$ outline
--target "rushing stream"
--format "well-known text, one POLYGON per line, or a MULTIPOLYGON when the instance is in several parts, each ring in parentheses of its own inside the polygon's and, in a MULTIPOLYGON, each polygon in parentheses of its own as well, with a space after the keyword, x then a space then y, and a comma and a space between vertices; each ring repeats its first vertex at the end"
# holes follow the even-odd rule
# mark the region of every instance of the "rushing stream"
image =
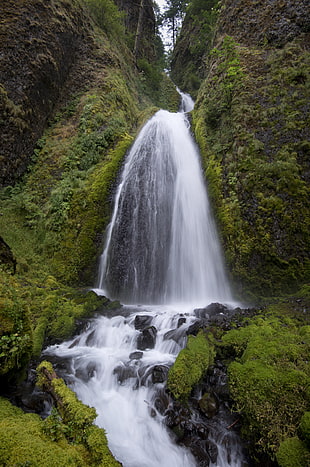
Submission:
MULTIPOLYGON (((105 247, 102 255, 96 292, 126 304, 116 312, 107 312, 91 321, 86 331, 71 341, 46 349, 45 355, 66 361, 67 381, 83 402, 96 408, 98 415, 96 423, 106 430, 111 451, 125 467, 187 467, 209 464, 209 459, 199 464, 189 449, 178 445, 164 422, 165 414, 169 412, 171 401, 164 390, 168 369, 186 343, 188 328, 198 320, 194 309, 215 302, 229 304, 233 301, 225 273, 218 240, 210 209, 196 146, 191 135, 186 112, 192 109, 192 101, 189 96, 182 94, 182 106, 179 114, 160 110, 144 126, 128 154, 115 198, 115 205, 111 222, 107 230, 105 247)), ((239 467, 243 461, 240 448, 226 428, 220 429, 222 441, 211 423, 208 431, 217 453, 210 461, 210 466, 239 467)))

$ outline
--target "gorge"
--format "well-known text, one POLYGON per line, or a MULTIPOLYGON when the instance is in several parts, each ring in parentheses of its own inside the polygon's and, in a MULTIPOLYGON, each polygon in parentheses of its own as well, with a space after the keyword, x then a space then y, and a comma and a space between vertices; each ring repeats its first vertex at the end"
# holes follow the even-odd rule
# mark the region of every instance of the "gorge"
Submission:
MULTIPOLYGON (((130 466, 167 465, 303 467, 309 464, 309 219, 309 3, 305 0, 245 0, 167 2, 167 6, 181 8, 184 20, 169 58, 159 37, 160 13, 151 1, 107 0, 4 0, 0 6, 0 170, 0 465, 78 466, 130 466), (187 106, 178 111, 180 97, 174 83, 195 98, 194 109, 188 94, 181 94, 187 106)), ((165 15, 171 20, 172 9, 165 15)))

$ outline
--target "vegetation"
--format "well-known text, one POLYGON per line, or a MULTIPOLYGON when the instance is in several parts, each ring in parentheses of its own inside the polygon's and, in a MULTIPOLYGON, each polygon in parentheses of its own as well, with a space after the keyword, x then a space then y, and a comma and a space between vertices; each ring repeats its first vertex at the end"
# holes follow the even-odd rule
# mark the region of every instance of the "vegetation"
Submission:
POLYGON ((174 364, 169 371, 167 385, 168 389, 176 399, 183 401, 187 400, 195 384, 196 384, 200 381, 210 365, 212 364, 214 357, 214 348, 210 341, 201 330, 196 337, 192 336, 189 336, 186 347, 179 353, 174 364))
POLYGON ((194 130, 201 149, 211 196, 222 235, 226 258, 236 283, 243 285, 242 294, 249 298, 295 292, 309 280, 309 264, 306 251, 309 243, 309 207, 308 203, 309 187, 304 176, 307 171, 305 157, 306 146, 305 133, 307 126, 307 114, 304 106, 309 90, 307 84, 309 80, 307 69, 310 56, 298 40, 287 45, 281 50, 267 51, 240 46, 227 35, 211 54, 209 66, 212 72, 201 88, 194 113, 194 130), (267 62, 267 70, 261 75, 263 64, 267 62), (296 76, 305 76, 300 81, 296 76))
POLYGON ((51 414, 43 421, 37 414, 26 414, 20 409, 12 405, 5 398, 0 398, 0 465, 27 465, 52 467, 57 466, 87 466, 116 467, 120 465, 113 457, 108 449, 106 436, 104 431, 93 424, 96 414, 95 410, 82 404, 61 379, 57 378, 50 363, 42 362, 38 368, 39 384, 49 389, 57 403, 51 414))
POLYGON ((310 349, 310 326, 305 324, 305 318, 301 315, 293 316, 290 303, 284 303, 280 305, 271 305, 263 312, 245 322, 242 328, 230 330, 221 338, 226 354, 231 359, 234 355, 234 360, 229 364, 228 369, 230 393, 235 403, 235 410, 241 413, 243 419, 242 430, 245 437, 251 441, 252 449, 257 453, 266 453, 272 458, 276 458, 281 466, 306 465, 305 459, 309 459, 310 453, 308 449, 310 392, 310 377, 309 366, 307 361, 310 349))

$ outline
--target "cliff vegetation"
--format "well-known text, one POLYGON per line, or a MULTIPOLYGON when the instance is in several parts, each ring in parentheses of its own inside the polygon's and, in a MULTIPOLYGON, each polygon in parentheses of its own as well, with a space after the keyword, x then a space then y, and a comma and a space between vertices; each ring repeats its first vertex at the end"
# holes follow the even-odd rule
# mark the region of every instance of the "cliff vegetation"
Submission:
MULTIPOLYGON (((104 231, 111 214, 111 204, 118 174, 126 153, 141 125, 160 107, 177 110, 179 98, 174 86, 162 69, 163 60, 151 1, 145 1, 143 11, 130 12, 130 4, 105 0, 55 0, 48 2, 41 0, 9 1, 0 4, 0 129, 1 133, 0 254, 0 375, 2 395, 11 395, 17 382, 24 379, 29 360, 38 359, 43 345, 68 338, 100 306, 112 307, 116 305, 87 291, 94 285, 98 256, 102 248, 104 231), (133 42, 134 34, 141 31, 133 42)), ((104 432, 94 426, 95 412, 76 401, 71 393, 58 378, 53 384, 56 398, 66 398, 44 422, 37 415, 24 413, 1 398, 0 465, 106 465, 119 465, 109 453, 104 432)))

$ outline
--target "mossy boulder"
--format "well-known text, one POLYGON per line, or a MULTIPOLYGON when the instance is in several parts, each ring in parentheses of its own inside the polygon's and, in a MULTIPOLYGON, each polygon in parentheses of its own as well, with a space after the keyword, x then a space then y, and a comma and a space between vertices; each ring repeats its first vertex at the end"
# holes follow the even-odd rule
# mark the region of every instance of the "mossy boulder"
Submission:
MULTIPOLYGON (((242 434, 251 441, 253 452, 266 454, 273 458, 282 459, 291 441, 286 444, 288 439, 295 438, 303 431, 302 439, 307 440, 307 416, 310 400, 310 373, 307 359, 310 349, 310 327, 304 323, 304 317, 301 321, 283 315, 279 316, 269 307, 268 311, 249 319, 244 327, 228 331, 222 338, 222 345, 226 350, 226 355, 235 358, 228 366, 228 371, 230 395, 234 401, 236 410, 241 412, 243 420, 242 434)), ((306 452, 306 441, 298 440, 298 446, 303 444, 302 452, 306 452)), ((284 466, 293 465, 284 463, 279 463, 284 466)))
POLYGON ((167 387, 174 397, 183 401, 187 400, 195 384, 196 384, 200 381, 210 365, 213 363, 215 353, 214 351, 214 347, 208 337, 203 331, 199 331, 196 337, 193 336, 189 336, 186 347, 179 353, 174 364, 170 369, 168 375, 167 387))

